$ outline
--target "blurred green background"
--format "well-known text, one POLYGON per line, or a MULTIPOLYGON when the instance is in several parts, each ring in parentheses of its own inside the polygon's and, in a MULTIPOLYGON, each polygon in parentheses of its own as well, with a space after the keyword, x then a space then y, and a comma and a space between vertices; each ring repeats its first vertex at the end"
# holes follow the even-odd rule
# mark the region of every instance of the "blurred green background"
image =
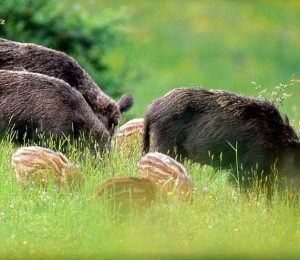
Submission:
MULTIPOLYGON (((119 91, 106 90, 117 98, 123 91, 131 92, 135 97, 135 106, 128 112, 127 117, 141 117, 148 103, 154 99, 177 87, 201 85, 207 88, 224 89, 249 95, 257 96, 257 91, 251 82, 255 82, 271 90, 277 85, 289 82, 292 76, 299 77, 300 53, 298 49, 300 45, 300 1, 242 1, 206 0, 200 1, 184 0, 154 0, 150 1, 128 0, 113 0, 89 1, 68 0, 55 2, 68 15, 69 10, 74 10, 88 18, 89 22, 102 20, 109 16, 118 16, 118 33, 122 35, 122 40, 113 43, 105 53, 99 53, 99 57, 108 68, 111 80, 119 79, 117 83, 110 88, 119 88, 119 91)), ((296 93, 293 97, 286 100, 282 112, 287 113, 292 120, 300 121, 298 101, 300 90, 299 85, 290 90, 296 93)), ((95 78, 92 69, 87 66, 85 68, 95 78)), ((77 57, 86 55, 83 50, 77 57)), ((101 85, 101 77, 97 82, 101 85)), ((73 15, 72 19, 77 20, 73 15)))
MULTIPOLYGON (((124 25, 128 41, 116 46, 106 55, 106 61, 116 74, 128 65, 132 70, 125 81, 126 90, 132 92, 136 98, 135 106, 131 112, 138 116, 142 116, 145 107, 151 100, 164 94, 171 89, 184 86, 202 85, 207 88, 220 88, 250 95, 256 95, 255 86, 250 82, 255 82, 271 90, 282 82, 288 82, 293 75, 300 77, 300 1, 226 1, 222 0, 206 1, 177 0, 127 1, 116 0, 112 1, 69 1, 69 5, 76 5, 95 16, 104 9, 108 8, 117 12, 123 10, 127 15, 124 25)), ((292 92, 297 92, 295 96, 287 100, 283 109, 292 119, 300 120, 298 103, 300 90, 298 85, 292 92)))

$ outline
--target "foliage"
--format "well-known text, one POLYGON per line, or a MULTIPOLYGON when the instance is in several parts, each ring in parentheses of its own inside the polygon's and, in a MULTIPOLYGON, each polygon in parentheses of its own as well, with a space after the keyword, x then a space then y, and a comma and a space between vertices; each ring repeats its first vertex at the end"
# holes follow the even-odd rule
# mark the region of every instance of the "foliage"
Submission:
POLYGON ((23 42, 31 42, 65 52, 77 60, 82 67, 89 72, 94 80, 110 95, 115 95, 121 92, 121 78, 117 80, 111 75, 108 66, 104 63, 104 58, 110 48, 124 40, 124 35, 121 29, 121 25, 125 17, 124 11, 113 12, 108 9, 103 10, 95 17, 81 9, 80 5, 76 5, 66 10, 59 0, 42 1, 28 0, 25 1, 19 0, 0 1, 0 15, 5 21, 5 25, 0 28, 0 36, 12 40, 23 42))
POLYGON ((290 93, 288 92, 291 88, 300 83, 300 80, 295 78, 296 77, 292 77, 289 83, 281 83, 277 86, 275 86, 273 91, 271 92, 267 90, 269 89, 264 88, 264 90, 260 84, 259 86, 256 82, 252 82, 255 86, 255 87, 258 92, 258 98, 259 98, 270 101, 271 102, 278 108, 282 106, 284 101, 286 100, 295 94, 295 92, 290 93))

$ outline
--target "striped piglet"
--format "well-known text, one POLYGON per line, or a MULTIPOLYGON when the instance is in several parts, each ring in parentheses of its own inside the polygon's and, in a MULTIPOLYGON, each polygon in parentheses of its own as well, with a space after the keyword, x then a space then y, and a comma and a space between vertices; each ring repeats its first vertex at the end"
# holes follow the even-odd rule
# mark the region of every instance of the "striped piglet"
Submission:
POLYGON ((174 192, 181 198, 188 198, 192 193, 193 188, 193 184, 188 175, 186 170, 183 165, 178 162, 170 157, 164 154, 157 152, 152 152, 144 155, 140 160, 139 168, 141 177, 147 179, 151 180, 156 186, 159 191, 165 196, 170 195, 174 192))
POLYGON ((39 180, 40 186, 42 188, 44 188, 49 178, 52 178, 53 182, 61 186, 67 184, 69 185, 81 182, 81 174, 77 170, 75 166, 71 164, 67 158, 63 154, 59 152, 55 152, 49 149, 41 147, 35 146, 29 146, 20 148, 12 155, 11 162, 12 167, 15 171, 17 180, 17 182, 23 185, 33 184, 35 180, 39 180))

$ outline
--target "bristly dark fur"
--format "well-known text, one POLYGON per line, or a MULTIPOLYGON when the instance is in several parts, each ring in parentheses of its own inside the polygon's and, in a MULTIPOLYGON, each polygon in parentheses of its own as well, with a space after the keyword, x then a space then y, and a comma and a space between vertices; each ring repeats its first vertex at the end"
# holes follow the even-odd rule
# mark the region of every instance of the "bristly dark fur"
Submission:
MULTIPOLYGON (((2 39, 0 39, 0 69, 5 70, 20 70, 44 74, 49 76, 58 78, 63 80, 80 92, 96 114, 99 114, 107 120, 107 125, 112 128, 120 122, 122 111, 125 111, 131 107, 133 103, 132 96, 128 94, 124 97, 120 98, 125 100, 121 104, 122 107, 103 92, 92 79, 76 61, 64 53, 37 45, 28 43, 20 43, 2 39)), ((114 129, 107 129, 112 133, 114 129)))
POLYGON ((82 135, 92 139, 91 147, 96 142, 103 148, 109 146, 110 137, 109 133, 103 124, 96 116, 82 96, 76 89, 70 87, 65 81, 41 74, 21 71, 14 71, 0 70, 0 133, 3 138, 8 129, 17 133, 14 140, 21 143, 28 140, 39 142, 41 138, 47 139, 52 135, 55 137, 69 137, 72 139, 77 139, 82 135))
POLYGON ((283 172, 289 171, 293 174, 299 176, 298 172, 300 164, 300 144, 299 139, 292 127, 288 124, 288 120, 283 120, 278 110, 272 103, 220 90, 206 90, 202 88, 180 88, 171 91, 164 96, 153 101, 148 107, 145 113, 144 145, 143 152, 156 151, 171 155, 176 158, 187 158, 193 161, 211 165, 218 168, 228 168, 239 174, 238 179, 247 178, 246 173, 256 171, 266 177, 275 167, 283 172), (150 131, 153 135, 153 142, 150 147, 150 131))

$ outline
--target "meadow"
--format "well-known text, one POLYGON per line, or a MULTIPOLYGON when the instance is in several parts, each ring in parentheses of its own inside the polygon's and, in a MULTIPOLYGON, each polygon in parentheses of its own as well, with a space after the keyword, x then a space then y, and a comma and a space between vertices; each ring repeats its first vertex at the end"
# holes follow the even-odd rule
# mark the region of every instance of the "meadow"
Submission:
POLYGON ((127 142, 127 146, 120 147, 115 143, 111 153, 103 158, 89 157, 87 152, 84 160, 72 146, 67 154, 71 161, 77 164, 84 177, 84 184, 80 188, 62 190, 50 181, 44 190, 39 189, 39 185, 24 187, 17 185, 15 175, 9 163, 12 154, 17 147, 2 141, 0 150, 1 158, 1 174, 0 193, 1 197, 0 214, 0 231, 1 237, 0 252, 3 259, 58 259, 117 258, 125 257, 131 259, 143 257, 147 259, 181 258, 202 257, 214 259, 239 258, 297 258, 299 254, 300 231, 299 210, 298 204, 292 206, 287 199, 280 199, 276 194, 270 206, 263 194, 250 193, 249 197, 239 191, 234 183, 228 183, 228 171, 215 171, 209 166, 202 166, 186 162, 185 166, 195 186, 195 192, 192 203, 182 202, 170 192, 166 201, 157 200, 148 208, 141 212, 132 211, 129 215, 112 214, 107 204, 100 199, 92 198, 97 186, 108 178, 122 176, 139 176, 138 165, 141 149, 138 140, 127 142))
MULTIPOLYGON (((91 158, 87 152, 83 158, 76 149, 71 147, 66 155, 83 172, 84 184, 79 189, 59 191, 55 185, 49 185, 45 191, 37 187, 23 188, 17 184, 10 160, 17 147, 4 139, 0 146, 0 257, 4 259, 82 259, 123 258, 136 259, 142 257, 148 259, 183 258, 232 259, 236 258, 253 259, 298 259, 300 251, 300 217, 299 206, 275 195, 271 205, 262 193, 258 198, 255 192, 248 197, 237 189, 235 184, 227 181, 229 173, 221 170, 215 171, 210 166, 185 163, 186 168, 195 186, 194 203, 183 203, 171 194, 166 202, 157 201, 143 213, 134 212, 126 217, 111 214, 104 203, 91 198, 98 185, 109 178, 117 176, 138 176, 138 164, 141 153, 141 148, 137 139, 130 144, 132 151, 113 143, 111 152, 103 157, 91 158)), ((91 19, 96 19, 99 10, 125 12, 124 31, 127 35, 127 41, 113 48, 105 58, 115 75, 125 73, 124 85, 126 90, 135 96, 135 105, 125 116, 124 121, 136 117, 142 117, 145 108, 149 102, 176 87, 202 85, 208 88, 220 88, 249 95, 258 96, 253 81, 272 91, 273 87, 283 82, 289 82, 292 76, 299 77, 299 40, 300 4, 296 1, 224 1, 181 1, 177 0, 159 1, 121 1, 67 1, 63 2, 68 7, 80 8, 91 15, 91 19), (123 71, 124 64, 129 65, 130 71, 123 71)), ((296 95, 284 101, 281 111, 288 114, 299 134, 299 84, 290 89, 296 95)))

